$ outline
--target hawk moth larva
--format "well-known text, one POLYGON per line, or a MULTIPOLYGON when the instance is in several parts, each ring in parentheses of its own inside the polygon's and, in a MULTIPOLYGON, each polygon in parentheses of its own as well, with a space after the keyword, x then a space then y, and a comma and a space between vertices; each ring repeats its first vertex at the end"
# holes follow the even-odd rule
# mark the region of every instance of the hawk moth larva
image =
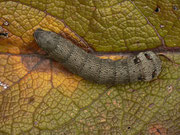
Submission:
POLYGON ((75 45, 70 41, 53 32, 49 31, 45 31, 41 29, 37 29, 34 33, 34 36, 38 46, 48 53, 50 57, 54 59, 59 62, 71 72, 80 76, 87 80, 88 80, 101 84, 120 84, 139 81, 150 81, 156 77, 158 76, 161 71, 161 61, 157 55, 153 52, 149 51, 145 52, 140 52, 138 55, 129 57, 126 59, 118 60, 114 61, 109 59, 101 59, 92 54, 86 52, 77 46, 75 45))

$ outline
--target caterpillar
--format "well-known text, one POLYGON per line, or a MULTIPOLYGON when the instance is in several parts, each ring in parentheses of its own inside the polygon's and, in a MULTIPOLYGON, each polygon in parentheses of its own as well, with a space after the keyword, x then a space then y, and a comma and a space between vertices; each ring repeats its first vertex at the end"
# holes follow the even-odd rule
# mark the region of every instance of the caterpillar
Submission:
POLYGON ((59 62, 72 73, 78 75, 87 80, 92 81, 99 84, 122 84, 140 81, 150 81, 159 75, 161 71, 161 61, 159 57, 155 53, 151 51, 141 52, 137 55, 128 57, 129 58, 114 61, 110 59, 102 59, 92 54, 86 52, 77 46, 75 45, 70 41, 53 32, 49 31, 46 31, 38 28, 34 33, 34 37, 39 47, 43 49, 44 51, 48 53, 49 57, 59 62))

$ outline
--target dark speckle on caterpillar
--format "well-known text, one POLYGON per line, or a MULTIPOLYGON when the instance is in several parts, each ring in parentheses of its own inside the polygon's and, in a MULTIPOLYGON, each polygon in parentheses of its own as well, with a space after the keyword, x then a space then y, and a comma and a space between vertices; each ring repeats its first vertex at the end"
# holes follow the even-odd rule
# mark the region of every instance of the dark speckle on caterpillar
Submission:
POLYGON ((70 41, 53 32, 47 31, 45 31, 41 29, 37 29, 34 34, 35 39, 39 47, 41 48, 48 53, 50 57, 59 62, 71 72, 80 76, 87 80, 89 80, 95 82, 99 84, 122 84, 131 82, 144 81, 150 81, 156 77, 158 76, 161 71, 161 61, 157 55, 153 52, 149 51, 145 52, 140 52, 138 55, 129 57, 126 59, 119 60, 115 61, 108 59, 101 59, 92 54, 86 52, 80 48, 75 45, 70 41))

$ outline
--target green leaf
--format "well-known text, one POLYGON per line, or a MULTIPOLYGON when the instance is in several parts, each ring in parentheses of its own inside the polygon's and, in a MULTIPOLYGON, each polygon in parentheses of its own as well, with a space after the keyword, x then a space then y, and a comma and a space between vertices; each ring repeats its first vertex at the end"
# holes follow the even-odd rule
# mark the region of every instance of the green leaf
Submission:
MULTIPOLYGON (((180 4, 179 0, 174 0, 170 1, 166 0, 150 0, 146 1, 140 0, 125 1, 121 0, 54 0, 50 1, 40 0, 18 0, 14 1, 0 0, 0 33, 8 33, 8 37, 0 36, 0 134, 4 135, 33 134, 31 135, 39 134, 43 135, 50 134, 105 134, 138 135, 159 134, 176 135, 180 134, 179 120, 180 116, 180 55, 179 51, 180 41, 180 4), (45 58, 44 53, 38 47, 34 40, 33 35, 34 30, 40 27, 59 33, 73 40, 75 44, 83 48, 104 52, 113 52, 108 57, 115 59, 114 52, 143 51, 147 49, 152 50, 156 50, 167 57, 161 57, 163 62, 161 75, 151 82, 143 82, 128 84, 122 84, 114 86, 99 85, 85 80, 84 79, 72 74, 62 67, 61 64, 45 58)), ((120 56, 126 57, 124 54, 120 56)))

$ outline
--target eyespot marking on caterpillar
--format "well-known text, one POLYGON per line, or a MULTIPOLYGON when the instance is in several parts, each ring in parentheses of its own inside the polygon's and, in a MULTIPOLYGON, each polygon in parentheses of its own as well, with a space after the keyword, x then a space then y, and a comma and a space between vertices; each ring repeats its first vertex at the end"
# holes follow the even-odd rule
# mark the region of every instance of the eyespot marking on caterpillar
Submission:
POLYGON ((145 52, 145 56, 148 60, 152 60, 152 58, 146 53, 145 52))
POLYGON ((59 62, 66 68, 71 72, 84 78, 87 80, 100 84, 122 84, 131 82, 144 81, 150 81, 159 75, 161 71, 161 61, 159 57, 155 53, 151 51, 141 52, 138 54, 132 57, 128 57, 127 59, 118 60, 114 61, 108 59, 104 60, 101 59, 92 54, 86 52, 82 49, 75 45, 70 41, 53 32, 40 29, 37 29, 34 33, 34 37, 39 47, 43 49, 44 51, 48 53, 49 57, 50 57, 59 62))
POLYGON ((134 62, 136 64, 140 63, 141 61, 139 58, 135 57, 134 62))

